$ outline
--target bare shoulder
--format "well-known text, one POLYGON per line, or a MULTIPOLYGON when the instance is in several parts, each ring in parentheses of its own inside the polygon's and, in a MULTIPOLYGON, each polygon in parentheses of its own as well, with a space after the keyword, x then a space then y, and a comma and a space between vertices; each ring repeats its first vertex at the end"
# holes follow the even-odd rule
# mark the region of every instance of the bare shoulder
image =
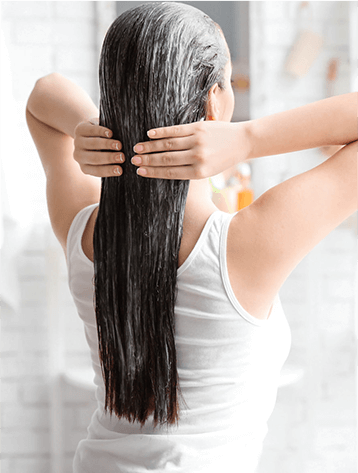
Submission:
POLYGON ((357 141, 345 146, 323 163, 308 171, 293 177, 268 190, 250 205, 236 214, 229 227, 227 249, 228 267, 229 275, 234 292, 243 307, 254 316, 265 319, 274 298, 289 275, 304 257, 335 228, 357 210, 357 141))
POLYGON ((278 281, 275 281, 274 267, 270 272, 267 262, 262 261, 262 255, 266 253, 263 249, 265 242, 262 236, 261 232, 256 223, 257 221, 250 205, 238 212, 232 219, 228 230, 227 241, 227 266, 230 283, 233 291, 238 301, 245 310, 254 317, 261 319, 267 318, 278 290, 278 281), (270 274, 268 278, 268 270, 270 274))

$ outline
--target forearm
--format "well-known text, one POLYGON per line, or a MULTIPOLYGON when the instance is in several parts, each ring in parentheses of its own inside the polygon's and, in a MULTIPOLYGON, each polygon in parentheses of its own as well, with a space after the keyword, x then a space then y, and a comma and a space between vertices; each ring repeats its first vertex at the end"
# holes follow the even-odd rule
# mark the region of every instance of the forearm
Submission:
POLYGON ((68 79, 57 73, 53 73, 43 77, 37 81, 31 93, 27 103, 27 107, 30 113, 35 116, 38 120, 55 129, 74 138, 74 130, 79 123, 92 117, 98 117, 98 109, 85 91, 77 85, 68 79))
POLYGON ((355 92, 332 97, 289 110, 246 122, 250 152, 249 159, 286 153, 330 145, 345 145, 357 139, 357 102, 358 94, 355 92))

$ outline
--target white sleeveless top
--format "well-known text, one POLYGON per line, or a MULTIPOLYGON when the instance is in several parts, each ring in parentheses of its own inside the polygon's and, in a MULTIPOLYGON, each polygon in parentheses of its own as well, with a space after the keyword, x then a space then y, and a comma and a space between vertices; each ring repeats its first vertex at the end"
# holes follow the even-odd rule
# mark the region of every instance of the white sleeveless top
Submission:
POLYGON ((235 297, 229 281, 226 260, 226 244, 229 224, 234 215, 217 210, 209 218, 194 248, 177 273, 178 294, 175 308, 177 361, 180 386, 186 405, 181 406, 179 426, 153 429, 153 413, 141 431, 139 423, 132 423, 104 413, 104 387, 100 367, 95 314, 93 306, 93 264, 84 254, 81 243, 83 233, 88 220, 98 203, 82 209, 72 222, 67 241, 67 259, 70 289, 79 314, 83 322, 92 360, 98 405, 91 419, 87 437, 78 444, 73 465, 75 473, 143 473, 149 470, 153 473, 253 473, 258 463, 264 438, 267 432, 267 421, 275 406, 280 370, 288 355, 291 344, 291 333, 277 294, 269 319, 260 320, 249 314, 235 297))

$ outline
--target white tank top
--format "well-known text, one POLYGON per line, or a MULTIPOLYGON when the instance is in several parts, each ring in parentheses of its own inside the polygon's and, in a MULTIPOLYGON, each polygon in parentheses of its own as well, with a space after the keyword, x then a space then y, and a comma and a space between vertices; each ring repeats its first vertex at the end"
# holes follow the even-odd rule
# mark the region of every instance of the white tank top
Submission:
POLYGON ((98 405, 89 424, 87 437, 78 444, 74 460, 74 473, 143 473, 149 470, 154 473, 219 473, 253 473, 258 463, 264 438, 267 432, 267 422, 275 405, 280 371, 288 355, 291 344, 291 333, 277 294, 269 319, 260 320, 249 314, 235 297, 229 281, 226 260, 226 247, 228 228, 233 215, 217 210, 209 218, 194 248, 177 273, 178 294, 175 307, 177 362, 180 385, 186 405, 181 407, 179 427, 153 429, 153 413, 141 431, 139 423, 132 423, 104 413, 104 390, 98 353, 98 343, 93 298, 93 264, 84 254, 81 243, 83 233, 88 220, 98 203, 82 209, 72 222, 67 241, 67 259, 70 289, 79 314, 83 322, 92 360, 98 405))

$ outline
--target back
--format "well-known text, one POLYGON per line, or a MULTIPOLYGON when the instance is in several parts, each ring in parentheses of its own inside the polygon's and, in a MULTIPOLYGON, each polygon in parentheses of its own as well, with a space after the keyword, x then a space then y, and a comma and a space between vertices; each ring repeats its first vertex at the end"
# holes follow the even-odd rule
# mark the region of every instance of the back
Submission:
POLYGON ((218 210, 210 216, 194 248, 177 273, 178 294, 175 307, 176 327, 175 339, 177 351, 179 380, 183 399, 179 426, 159 427, 154 429, 151 415, 142 431, 139 424, 109 416, 103 412, 104 390, 99 361, 96 322, 93 306, 93 263, 84 255, 81 244, 83 231, 96 205, 92 205, 79 212, 72 223, 67 240, 67 255, 70 289, 84 326, 93 364, 98 405, 88 429, 88 438, 79 442, 74 461, 74 473, 96 473, 101 469, 107 473, 145 472, 150 468, 154 472, 223 471, 230 473, 237 471, 254 472, 267 430, 267 421, 275 405, 279 373, 290 349, 290 331, 277 294, 269 319, 260 320, 250 315, 235 297, 227 275, 226 247, 228 228, 233 216, 218 210))

